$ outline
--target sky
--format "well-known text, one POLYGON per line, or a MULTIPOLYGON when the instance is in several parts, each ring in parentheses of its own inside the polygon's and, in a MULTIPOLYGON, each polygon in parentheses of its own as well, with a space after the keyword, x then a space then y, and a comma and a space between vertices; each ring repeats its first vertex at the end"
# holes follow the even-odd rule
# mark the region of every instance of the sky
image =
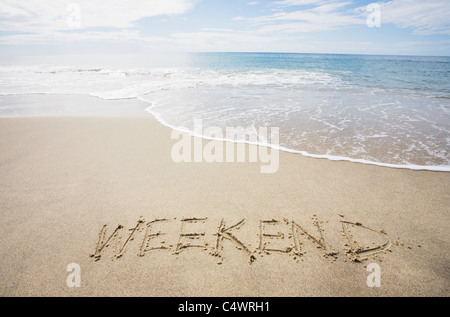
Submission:
POLYGON ((361 0, 275 0, 113 0, 0 0, 0 55, 105 54, 132 54, 154 52, 268 52, 406 55, 429 55, 450 56, 450 0, 397 0, 376 2, 361 0))

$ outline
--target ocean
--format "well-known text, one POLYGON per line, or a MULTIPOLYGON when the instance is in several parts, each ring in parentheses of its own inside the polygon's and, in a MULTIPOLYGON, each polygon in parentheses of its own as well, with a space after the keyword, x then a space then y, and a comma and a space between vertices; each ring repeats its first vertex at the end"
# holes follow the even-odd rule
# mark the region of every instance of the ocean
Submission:
POLYGON ((13 97, 47 95, 85 95, 112 101, 135 98, 145 104, 142 110, 152 113, 161 123, 172 128, 194 133, 194 120, 202 119, 203 128, 218 127, 225 131, 226 127, 242 127, 255 130, 260 127, 279 128, 279 144, 270 144, 274 148, 313 157, 419 170, 450 171, 450 57, 385 56, 309 54, 246 53, 193 53, 176 55, 94 58, 84 56, 70 57, 37 57, 5 59, 0 62, 0 116, 30 115, 26 107, 21 107, 20 102, 11 102, 13 97))

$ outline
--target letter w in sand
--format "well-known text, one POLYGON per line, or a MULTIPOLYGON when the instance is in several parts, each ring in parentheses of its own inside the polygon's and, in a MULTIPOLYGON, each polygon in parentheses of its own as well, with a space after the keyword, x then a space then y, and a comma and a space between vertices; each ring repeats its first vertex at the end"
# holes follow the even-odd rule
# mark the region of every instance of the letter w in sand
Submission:
POLYGON ((115 253, 114 258, 120 258, 124 253, 129 242, 133 240, 135 235, 140 229, 144 224, 145 220, 139 219, 135 227, 129 230, 131 231, 125 242, 121 246, 121 234, 123 230, 123 225, 118 225, 111 235, 105 240, 106 236, 106 230, 107 226, 104 225, 99 234, 99 239, 94 253, 89 256, 93 257, 97 261, 101 259, 101 255, 105 248, 109 246, 113 242, 115 242, 115 253))

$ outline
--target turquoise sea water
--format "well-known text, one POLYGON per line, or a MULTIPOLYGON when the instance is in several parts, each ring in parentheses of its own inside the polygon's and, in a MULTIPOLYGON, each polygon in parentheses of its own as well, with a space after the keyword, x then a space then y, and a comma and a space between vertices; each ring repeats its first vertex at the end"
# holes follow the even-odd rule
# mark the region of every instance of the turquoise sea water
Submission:
MULTIPOLYGON (((35 58, 11 61, 0 66, 0 94, 4 96, 28 94, 84 94, 108 100, 134 98, 146 102, 148 110, 161 122, 171 127, 194 132, 194 119, 203 119, 203 127, 242 127, 255 129, 259 127, 278 127, 280 131, 280 143, 273 146, 284 150, 311 156, 404 168, 450 171, 450 57, 429 57, 256 53, 198 53, 175 56, 178 58, 147 56, 117 59, 63 58, 35 58)), ((0 103, 0 115, 9 111, 5 97, 0 103)))

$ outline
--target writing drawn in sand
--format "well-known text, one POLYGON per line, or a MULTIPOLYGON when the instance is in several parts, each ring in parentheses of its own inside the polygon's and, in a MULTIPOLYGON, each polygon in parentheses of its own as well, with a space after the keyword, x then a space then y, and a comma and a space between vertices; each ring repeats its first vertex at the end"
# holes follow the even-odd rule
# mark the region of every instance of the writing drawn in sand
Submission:
POLYGON ((358 222, 339 220, 341 237, 345 246, 341 252, 332 247, 325 238, 323 223, 315 215, 308 224, 308 228, 298 221, 285 219, 265 219, 251 225, 257 227, 256 242, 253 246, 242 238, 239 234, 247 223, 245 218, 240 220, 228 223, 226 219, 221 219, 212 234, 207 234, 206 229, 211 227, 211 221, 204 217, 178 218, 168 219, 164 218, 147 221, 141 216, 135 226, 127 230, 120 223, 113 230, 108 232, 108 225, 103 225, 100 231, 97 243, 94 251, 90 256, 96 261, 100 260, 108 247, 112 247, 113 260, 123 257, 132 244, 138 248, 138 256, 143 257, 149 253, 165 251, 175 255, 188 250, 199 249, 218 259, 217 263, 222 264, 224 257, 224 249, 233 246, 242 252, 250 264, 256 261, 257 257, 276 253, 291 256, 295 260, 301 260, 307 253, 305 243, 312 245, 321 250, 322 255, 332 261, 336 261, 341 253, 345 254, 352 262, 363 262, 367 258, 390 250, 391 242, 388 236, 384 231, 370 228, 358 222), (354 237, 355 231, 358 235, 359 243, 354 237), (363 238, 370 236, 372 241, 363 238), (177 231, 172 230, 177 227, 177 231))

